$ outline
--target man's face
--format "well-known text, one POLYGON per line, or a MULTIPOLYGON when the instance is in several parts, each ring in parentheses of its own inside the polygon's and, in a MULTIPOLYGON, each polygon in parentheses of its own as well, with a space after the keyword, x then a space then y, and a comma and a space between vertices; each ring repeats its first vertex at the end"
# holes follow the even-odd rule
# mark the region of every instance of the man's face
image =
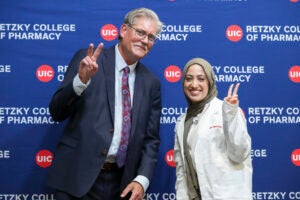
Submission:
POLYGON ((146 56, 149 51, 150 51, 154 44, 153 37, 156 37, 157 26, 155 22, 149 19, 145 18, 136 18, 133 24, 131 25, 127 25, 123 24, 120 30, 120 34, 123 39, 121 41, 119 45, 119 48, 120 52, 127 64, 131 64, 139 60, 145 56, 146 56))

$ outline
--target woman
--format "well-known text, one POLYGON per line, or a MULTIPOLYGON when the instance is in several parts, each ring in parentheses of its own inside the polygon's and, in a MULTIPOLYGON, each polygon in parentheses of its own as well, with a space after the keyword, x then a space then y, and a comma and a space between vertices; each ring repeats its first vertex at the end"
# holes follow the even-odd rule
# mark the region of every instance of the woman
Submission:
POLYGON ((175 143, 174 150, 176 166, 176 175, 177 177, 175 185, 177 200, 252 200, 252 165, 250 156, 251 148, 251 139, 247 131, 247 127, 245 117, 242 111, 238 106, 239 101, 237 95, 239 84, 230 86, 227 97, 223 101, 217 98, 217 92, 214 72, 210 64, 206 60, 199 58, 194 58, 187 63, 183 70, 183 89, 187 100, 188 106, 187 112, 178 118, 175 129, 175 143))

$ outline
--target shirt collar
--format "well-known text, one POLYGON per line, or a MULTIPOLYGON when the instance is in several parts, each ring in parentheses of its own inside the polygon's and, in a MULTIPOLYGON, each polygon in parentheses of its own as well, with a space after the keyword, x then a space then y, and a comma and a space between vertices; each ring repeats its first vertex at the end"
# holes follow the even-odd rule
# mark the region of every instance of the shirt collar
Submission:
POLYGON ((122 56, 121 55, 118 48, 118 44, 116 44, 115 47, 116 63, 116 67, 118 71, 121 71, 127 66, 130 68, 130 72, 134 72, 137 64, 137 62, 135 62, 135 63, 131 65, 127 65, 126 63, 122 56))

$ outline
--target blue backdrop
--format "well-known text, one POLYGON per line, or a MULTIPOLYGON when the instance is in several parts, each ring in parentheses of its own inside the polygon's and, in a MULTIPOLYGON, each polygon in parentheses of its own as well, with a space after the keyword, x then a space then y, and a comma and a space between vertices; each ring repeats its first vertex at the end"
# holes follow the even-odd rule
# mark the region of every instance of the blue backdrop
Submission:
POLYGON ((104 0, 74 1, 65 1, 1 0, 0 5, 0 136, 0 199, 43 200, 53 200, 52 191, 44 184, 57 141, 65 123, 55 123, 49 115, 48 104, 52 95, 61 82, 71 58, 78 49, 87 47, 90 42, 97 44, 102 41, 106 47, 116 44, 118 31, 124 16, 129 10, 139 7, 147 7, 156 11, 164 23, 163 30, 151 52, 143 61, 162 81, 163 106, 161 120, 161 142, 158 163, 154 178, 144 199, 176 199, 174 192, 175 174, 173 153, 174 135, 174 127, 177 117, 185 111, 186 105, 182 90, 181 75, 184 64, 193 57, 202 57, 210 61, 214 68, 220 98, 225 97, 229 84, 238 82, 242 83, 239 90, 240 105, 246 114, 249 133, 252 138, 253 182, 253 199, 300 199, 300 67, 300 0, 152 0, 108 1, 104 0))

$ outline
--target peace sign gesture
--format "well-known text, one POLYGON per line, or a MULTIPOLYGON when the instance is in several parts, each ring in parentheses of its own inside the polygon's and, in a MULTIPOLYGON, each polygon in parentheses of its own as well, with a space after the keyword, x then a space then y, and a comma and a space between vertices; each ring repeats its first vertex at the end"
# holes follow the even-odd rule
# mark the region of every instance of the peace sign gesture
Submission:
POLYGON ((98 70, 98 67, 97 60, 101 52, 103 47, 103 43, 100 43, 94 51, 94 45, 91 43, 89 46, 87 54, 87 56, 82 59, 79 65, 78 73, 79 75, 80 80, 84 83, 87 83, 90 78, 94 75, 95 75, 98 70))
POLYGON ((234 91, 233 88, 234 84, 231 84, 228 90, 227 98, 226 96, 224 99, 224 100, 233 105, 237 105, 239 101, 238 98, 238 94, 237 94, 240 83, 237 83, 234 89, 234 91), (233 90, 233 92, 231 91, 233 90))

